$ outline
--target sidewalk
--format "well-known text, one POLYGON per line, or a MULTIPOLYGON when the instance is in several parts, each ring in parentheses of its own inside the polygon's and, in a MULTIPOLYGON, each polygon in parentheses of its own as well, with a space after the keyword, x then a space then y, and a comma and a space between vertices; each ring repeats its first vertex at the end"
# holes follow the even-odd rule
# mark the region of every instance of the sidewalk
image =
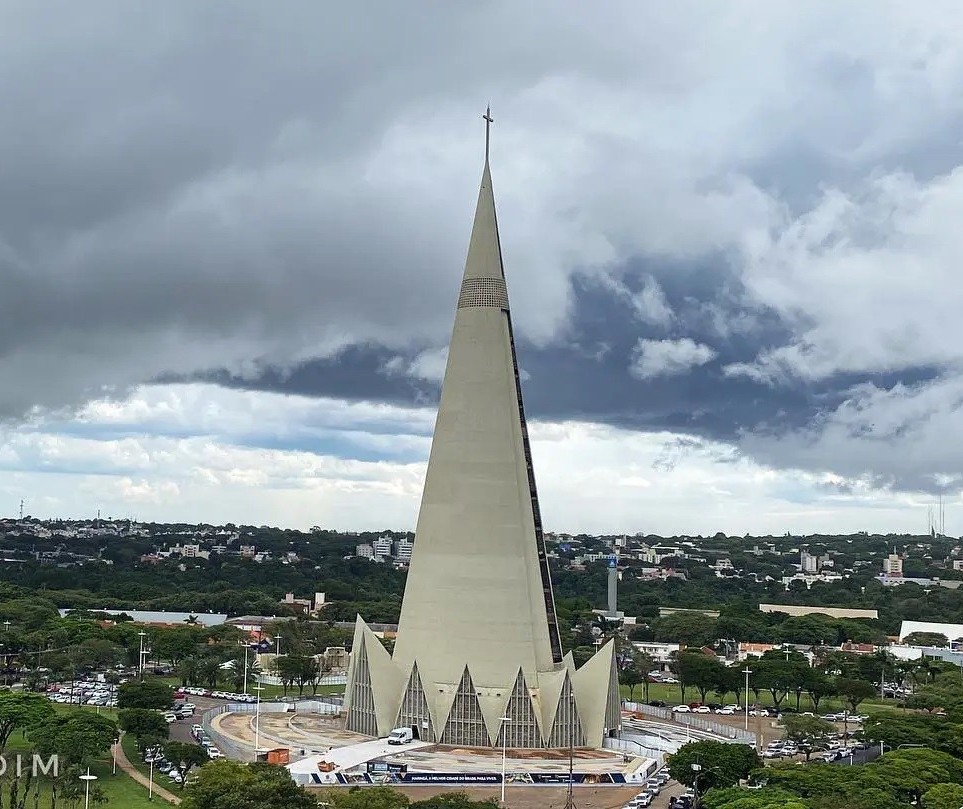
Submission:
MULTIPOLYGON (((141 784, 147 789, 149 785, 149 779, 138 770, 134 766, 127 757, 122 745, 119 742, 116 746, 116 760, 119 767, 134 780, 141 784)), ((159 786, 155 780, 153 784, 153 794, 158 796, 169 804, 178 805, 181 803, 182 799, 161 786, 159 786)))

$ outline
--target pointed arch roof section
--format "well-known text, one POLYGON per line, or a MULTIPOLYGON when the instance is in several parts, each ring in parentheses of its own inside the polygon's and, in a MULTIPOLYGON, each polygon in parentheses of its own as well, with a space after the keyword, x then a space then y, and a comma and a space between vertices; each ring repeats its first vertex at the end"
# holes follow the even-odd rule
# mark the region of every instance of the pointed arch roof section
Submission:
POLYGON ((510 697, 503 714, 509 721, 503 723, 499 720, 501 726, 497 734, 496 745, 514 749, 523 748, 535 748, 544 745, 545 740, 538 712, 535 707, 524 673, 519 669, 510 697))
POLYGON ((543 734, 547 740, 554 723, 560 697, 568 677, 568 672, 564 667, 555 671, 539 673, 541 714, 543 734))
POLYGON ((585 730, 581 720, 581 712, 571 679, 566 671, 556 710, 555 715, 548 741, 548 747, 559 748, 571 746, 583 746, 585 742, 585 730))
POLYGON ((610 640, 571 677, 585 736, 589 739, 602 738, 606 728, 611 729, 617 726, 617 722, 610 726, 606 723, 611 716, 614 702, 615 717, 619 717, 618 686, 617 673, 615 669, 615 648, 614 641, 610 640), (613 694, 613 676, 615 685, 613 694))
POLYGON ((452 702, 439 743, 445 745, 459 744, 468 746, 481 747, 490 746, 490 739, 485 720, 469 670, 466 664, 452 702))
POLYGON ((391 657, 379 639, 365 623, 361 622, 362 639, 371 685, 376 696, 375 713, 377 720, 377 735, 384 736, 391 732, 397 713, 398 700, 405 685, 403 674, 392 664, 391 657))
POLYGON ((398 717, 395 723, 395 727, 417 727, 419 732, 418 738, 423 741, 435 742, 436 738, 436 731, 437 723, 427 697, 423 682, 416 662, 413 666, 408 679, 408 683, 403 694, 398 712, 398 717))

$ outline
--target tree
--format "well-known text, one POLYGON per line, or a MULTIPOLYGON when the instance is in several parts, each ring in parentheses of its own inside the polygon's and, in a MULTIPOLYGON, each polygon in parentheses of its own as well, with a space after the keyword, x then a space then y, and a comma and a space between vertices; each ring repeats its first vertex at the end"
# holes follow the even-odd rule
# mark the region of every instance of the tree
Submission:
POLYGON ((223 674, 221 667, 221 661, 214 657, 208 656, 199 661, 197 669, 197 674, 198 680, 213 689, 216 688, 219 680, 223 674))
POLYGON ((207 752, 201 745, 172 741, 165 746, 165 757, 177 766, 184 778, 182 785, 187 782, 187 773, 196 766, 201 766, 210 760, 207 752))
POLYGON ((949 643, 948 638, 944 634, 932 632, 913 632, 906 636, 903 642, 907 645, 924 646, 945 647, 949 643))
POLYGON ((786 738, 796 743, 797 747, 804 753, 808 762, 813 751, 827 748, 831 740, 835 737, 836 729, 833 724, 820 718, 801 715, 785 714, 781 721, 785 728, 786 738))
POLYGON ((38 723, 51 716, 55 712, 51 703, 46 697, 38 694, 3 691, 0 695, 0 755, 5 751, 10 735, 15 730, 25 728, 38 723))
POLYGON ((687 611, 670 614, 657 620, 655 627, 655 636, 657 641, 664 642, 678 643, 687 646, 700 647, 709 643, 715 639, 715 621, 698 611, 687 611))
POLYGON ((401 793, 388 787, 352 787, 346 791, 342 789, 334 790, 324 793, 321 799, 330 809, 405 809, 410 805, 407 797, 401 793))
POLYGON ((117 724, 106 716, 87 711, 75 711, 67 714, 56 714, 46 718, 28 730, 28 736, 36 751, 43 756, 58 755, 63 765, 83 766, 98 755, 109 749, 117 735, 117 724))
POLYGON ((701 741, 684 744, 669 760, 669 772, 674 779, 690 787, 694 784, 697 772, 691 768, 694 763, 702 768, 698 773, 700 792, 713 788, 733 786, 755 769, 761 766, 762 762, 754 748, 749 745, 710 741, 701 741))
POLYGON ((803 681, 803 688, 811 700, 814 712, 818 712, 820 701, 825 697, 834 695, 836 692, 836 686, 833 680, 822 671, 812 668, 806 674, 803 681))
POLYGON ((313 656, 297 656, 292 658, 294 679, 298 687, 299 693, 299 698, 303 696, 304 687, 309 683, 318 679, 320 668, 318 662, 313 656))
POLYGON ((875 696, 876 690, 872 684, 864 680, 854 678, 842 677, 837 677, 835 681, 835 686, 838 694, 846 701, 852 712, 856 711, 860 703, 869 698, 875 696))
POLYGON ((161 713, 154 710, 139 708, 125 708, 118 712, 119 727, 125 732, 131 734, 137 741, 138 747, 142 750, 168 738, 169 734, 168 724, 161 713))
POLYGON ((700 651, 683 650, 676 655, 670 666, 679 680, 679 686, 684 701, 686 690, 690 687, 695 687, 699 692, 701 701, 705 702, 707 693, 712 690, 719 680, 722 664, 716 659, 708 656, 700 651))
POLYGON ((755 678, 759 686, 770 692, 777 711, 782 702, 790 692, 802 690, 810 669, 805 657, 798 653, 789 653, 788 658, 784 650, 774 650, 764 654, 754 667, 755 678))
POLYGON ((285 768, 263 763, 244 764, 220 759, 200 768, 186 790, 186 795, 181 805, 182 809, 278 809, 318 809, 318 803, 315 797, 293 781, 285 768))
POLYGON ((499 805, 494 798, 480 801, 472 801, 465 793, 457 792, 436 796, 411 804, 411 809, 496 809, 499 805))
POLYGON ((933 786, 923 794, 922 805, 925 809, 959 809, 963 804, 963 785, 945 783, 933 786))
POLYGON ((119 685, 117 693, 117 709, 132 708, 163 710, 170 708, 173 703, 173 690, 166 684, 158 680, 146 680, 142 682, 130 682, 119 685))
POLYGON ((759 790, 750 791, 737 787, 720 790, 714 790, 703 798, 702 805, 705 809, 810 809, 809 805, 799 797, 787 791, 766 788, 759 790))

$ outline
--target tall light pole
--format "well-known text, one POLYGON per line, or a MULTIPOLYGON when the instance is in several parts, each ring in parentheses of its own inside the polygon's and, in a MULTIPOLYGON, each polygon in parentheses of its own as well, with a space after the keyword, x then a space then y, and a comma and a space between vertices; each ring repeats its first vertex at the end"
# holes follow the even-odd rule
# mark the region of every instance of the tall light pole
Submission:
POLYGON ((149 760, 149 768, 148 801, 152 801, 153 789, 153 772, 155 755, 153 753, 149 760))
POLYGON ((697 763, 692 763, 691 768, 694 774, 693 779, 694 798, 693 803, 693 809, 698 809, 700 802, 698 784, 702 769, 701 765, 697 763))
POLYGON ((282 636, 277 634, 276 639, 276 657, 280 658, 280 642, 282 638, 282 636))
POLYGON ((574 694, 569 694, 570 713, 569 720, 569 758, 568 791, 564 809, 577 809, 574 800, 574 794, 573 787, 574 783, 573 768, 574 746, 574 728, 575 710, 576 708, 574 694))
POLYGON ((742 673, 745 674, 745 728, 747 732, 749 729, 749 678, 752 672, 751 668, 747 665, 742 673))
POLYGON ((144 640, 147 634, 142 629, 138 634, 140 638, 139 663, 139 677, 141 681, 143 680, 144 668, 144 640))
POLYGON ((501 784, 501 794, 500 801, 504 806, 505 800, 506 766, 507 750, 507 729, 506 724, 512 721, 510 717, 501 716, 500 720, 501 724, 502 742, 503 740, 502 749, 501 784))
POLYGON ((247 642, 237 642, 244 647, 244 660, 243 683, 243 693, 248 694, 248 657, 249 645, 247 642))
POLYGON ((261 693, 265 688, 259 684, 253 687, 257 693, 256 698, 255 718, 254 727, 255 731, 254 750, 254 760, 258 761, 259 739, 259 713, 261 693))
POLYGON ((85 809, 89 809, 90 795, 90 782, 97 780, 97 776, 91 775, 89 767, 88 766, 86 774, 80 775, 79 778, 85 782, 85 801, 84 805, 85 809))

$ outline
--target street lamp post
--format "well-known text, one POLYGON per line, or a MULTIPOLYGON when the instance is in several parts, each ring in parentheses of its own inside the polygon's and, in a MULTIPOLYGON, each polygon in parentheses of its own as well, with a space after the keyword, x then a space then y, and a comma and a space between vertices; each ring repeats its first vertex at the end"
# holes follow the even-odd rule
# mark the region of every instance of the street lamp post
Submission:
POLYGON ((568 789, 566 801, 564 809, 577 809, 574 800, 574 777, 573 773, 575 712, 576 708, 574 694, 569 694, 570 711, 569 720, 569 758, 568 789))
POLYGON ((258 761, 259 739, 259 713, 261 693, 265 688, 259 684, 253 687, 257 693, 256 698, 255 717, 254 728, 255 732, 254 749, 254 760, 258 761))
POLYGON ((80 775, 79 778, 85 782, 85 801, 84 805, 85 809, 89 809, 90 801, 90 782, 97 780, 97 776, 91 775, 90 771, 88 766, 86 774, 80 775))
POLYGON ((692 763, 691 768, 694 774, 693 781, 694 796, 693 805, 693 809, 698 809, 700 802, 699 790, 698 785, 702 769, 701 765, 697 763, 692 763))
POLYGON ((276 638, 276 658, 280 658, 280 644, 282 637, 281 635, 277 635, 276 638))
POLYGON ((745 670, 741 673, 745 674, 745 730, 749 731, 749 678, 752 671, 748 664, 745 670))
POLYGON ((142 630, 138 634, 140 638, 139 661, 139 677, 141 681, 143 680, 144 668, 144 639, 147 633, 142 630))
POLYGON ((245 642, 240 642, 238 643, 244 647, 244 660, 243 683, 243 691, 246 695, 248 692, 248 658, 249 644, 245 642))
POLYGON ((501 725, 502 743, 501 790, 500 802, 504 805, 505 801, 506 762, 507 754, 507 729, 504 724, 512 721, 510 717, 504 716, 500 718, 501 725))
POLYGON ((154 759, 155 757, 153 753, 149 760, 149 768, 148 801, 152 801, 153 789, 153 777, 154 759))

